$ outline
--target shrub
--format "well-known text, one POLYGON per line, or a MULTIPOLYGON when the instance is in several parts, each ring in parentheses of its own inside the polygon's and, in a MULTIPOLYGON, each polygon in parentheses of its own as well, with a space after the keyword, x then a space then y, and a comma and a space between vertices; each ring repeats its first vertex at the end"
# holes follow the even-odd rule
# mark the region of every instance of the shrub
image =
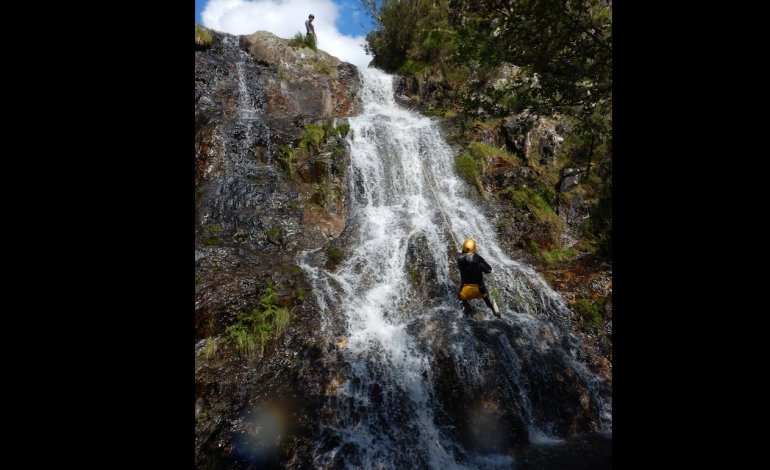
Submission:
POLYGON ((307 135, 302 139, 301 145, 303 144, 310 149, 317 150, 323 142, 326 136, 326 132, 323 125, 319 125, 313 124, 309 124, 304 126, 305 130, 307 131, 307 135))
POLYGON ((462 154, 456 158, 455 167, 457 174, 464 180, 470 184, 475 184, 476 180, 479 176, 478 165, 473 157, 467 154, 462 154))
POLYGON ((313 35, 305 35, 298 31, 293 37, 289 40, 288 45, 295 48, 306 47, 312 49, 313 51, 317 51, 317 48, 315 38, 313 35))
POLYGON ((241 312, 237 313, 237 322, 226 329, 230 341, 235 343, 238 353, 248 359, 252 359, 258 355, 264 355, 268 342, 275 337, 279 336, 285 332, 287 326, 290 322, 290 314, 287 308, 275 306, 277 295, 269 281, 259 301, 259 306, 255 308, 249 313, 241 312))

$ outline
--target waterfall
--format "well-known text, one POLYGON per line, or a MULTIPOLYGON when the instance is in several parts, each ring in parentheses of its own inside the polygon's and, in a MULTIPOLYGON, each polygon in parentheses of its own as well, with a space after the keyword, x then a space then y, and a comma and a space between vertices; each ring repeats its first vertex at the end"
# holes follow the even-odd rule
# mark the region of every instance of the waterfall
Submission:
POLYGON ((264 91, 256 84, 258 75, 252 57, 240 48, 236 37, 225 36, 222 41, 236 58, 234 78, 237 88, 233 94, 237 96, 236 114, 231 117, 235 126, 234 141, 229 143, 234 145, 235 161, 241 167, 244 163, 250 167, 257 154, 256 148, 263 146, 267 149, 264 153, 267 165, 271 163, 272 146, 269 126, 264 123, 264 91))
POLYGON ((330 382, 320 441, 313 451, 313 468, 386 469, 510 469, 517 457, 501 449, 518 445, 555 445, 567 438, 568 414, 591 408, 594 430, 612 433, 611 386, 581 362, 580 341, 570 332, 569 321, 573 314, 532 268, 509 258, 498 244, 493 226, 470 196, 468 185, 455 175, 454 154, 432 119, 397 106, 394 97, 393 77, 373 68, 361 69, 363 113, 349 119, 351 131, 347 137, 350 150, 347 239, 343 260, 332 271, 302 264, 312 279, 317 300, 324 313, 322 327, 338 346, 345 365, 330 382), (465 319, 457 297, 457 268, 453 257, 466 237, 475 239, 478 251, 493 268, 486 282, 496 299, 503 317, 496 319, 479 298, 470 302, 482 315, 465 319), (509 432, 506 423, 519 423, 521 442, 488 443, 509 432), (429 302, 415 300, 415 277, 430 273, 422 281, 431 294, 429 302), (566 379, 582 392, 561 397, 558 384, 566 379), (470 415, 465 434, 458 433, 452 416, 470 415), (426 272, 417 272, 409 253, 419 252, 426 272), (490 419, 490 402, 498 407, 505 421, 490 419), (448 400, 450 387, 463 402, 448 400), (445 376, 437 374, 441 362, 445 376))

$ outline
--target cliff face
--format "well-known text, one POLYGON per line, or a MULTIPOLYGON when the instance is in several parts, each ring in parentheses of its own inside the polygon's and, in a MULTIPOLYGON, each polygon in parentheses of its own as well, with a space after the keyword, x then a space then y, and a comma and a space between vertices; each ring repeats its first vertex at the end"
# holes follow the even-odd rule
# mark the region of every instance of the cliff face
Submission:
MULTIPOLYGON (((230 460, 233 428, 250 402, 257 397, 291 411, 289 432, 301 453, 303 444, 299 437, 314 427, 320 392, 325 386, 315 368, 324 343, 317 337, 319 316, 302 271, 295 264, 298 251, 324 247, 344 230, 346 213, 343 188, 346 153, 336 119, 360 112, 355 98, 359 80, 354 66, 322 52, 288 46, 288 41, 263 31, 239 37, 207 29, 212 39, 209 45, 195 46, 195 323, 196 469, 230 460), (225 330, 238 322, 238 314, 259 307, 261 296, 273 287, 276 295, 275 306, 291 312, 291 327, 255 361, 242 360, 225 330), (203 353, 207 345, 217 349, 210 357, 203 353)), ((287 458, 270 454, 268 461, 287 458)))
POLYGON ((321 50, 315 51, 305 47, 290 47, 286 40, 264 31, 259 31, 251 35, 240 37, 240 47, 251 55, 257 64, 264 65, 266 69, 260 81, 267 91, 267 113, 275 119, 288 119, 293 122, 299 116, 309 120, 349 116, 358 112, 354 98, 357 87, 357 74, 355 66, 341 61, 321 50))
MULTIPOLYGON (((312 151, 294 152, 308 136, 307 125, 332 127, 335 118, 343 118, 359 111, 355 99, 358 78, 355 67, 320 51, 287 46, 288 41, 263 31, 240 37, 212 31, 212 46, 195 52, 195 69, 196 303, 196 340, 227 324, 220 317, 228 317, 249 306, 258 283, 254 267, 260 265, 263 275, 276 276, 275 285, 286 285, 287 277, 295 280, 280 267, 290 263, 297 250, 320 247, 331 237, 338 236, 344 226, 345 207, 342 200, 334 200, 321 192, 339 191, 346 156, 340 136, 326 130, 320 142, 312 142, 312 151), (203 319, 208 319, 211 326, 202 325, 203 319)), ((289 291, 279 290, 280 303, 287 304, 289 291)))
MULTIPOLYGON (((333 269, 336 249, 344 247, 347 209, 345 171, 350 156, 344 140, 344 118, 362 112, 357 98, 360 84, 356 68, 326 53, 289 45, 289 41, 263 31, 241 37, 210 30, 211 44, 195 48, 195 400, 195 468, 314 468, 307 456, 321 421, 324 396, 336 386, 333 377, 344 375, 346 365, 338 352, 337 338, 321 336, 321 310, 310 293, 311 286, 296 261, 300 251, 314 251, 317 265, 333 269), (242 359, 226 328, 239 323, 239 314, 257 308, 266 291, 275 290, 275 306, 290 311, 291 325, 252 360, 242 359), (248 425, 246 416, 255 416, 254 423, 265 423, 279 409, 286 427, 268 443, 261 424, 248 425), (254 450, 252 455, 237 454, 237 443, 254 450)), ((479 198, 479 205, 498 223, 501 242, 512 257, 538 266, 556 291, 569 300, 579 297, 608 298, 609 342, 601 332, 585 339, 595 367, 611 381, 611 264, 587 258, 564 266, 545 266, 521 251, 523 235, 537 231, 515 208, 479 198)), ((510 122, 508 138, 517 139, 525 153, 541 144, 539 157, 547 160, 554 131, 542 122, 526 124, 526 116, 510 122)), ((528 170, 492 161, 495 170, 485 174, 484 184, 493 192, 513 184, 527 184, 528 170)), ((466 419, 460 405, 465 395, 479 392, 456 390, 454 381, 446 380, 442 389, 459 433, 472 433, 474 424, 466 419)), ((516 416, 507 416, 510 425, 504 437, 514 443, 524 432, 516 416)), ((575 410, 575 431, 590 429, 590 410, 575 410)), ((435 375, 450 378, 454 375, 451 358, 440 357, 435 375)), ((416 302, 427 303, 432 292, 428 279, 416 293, 416 302)), ((564 395, 581 394, 573 382, 560 383, 564 395)), ((507 137, 478 130, 481 139, 494 143, 507 137)), ((603 443, 591 450, 592 459, 612 451, 603 443)), ((479 341, 496 344, 494 334, 478 331, 479 341)), ((582 215, 565 210, 577 223, 582 215)), ((431 272, 431 266, 419 266, 419 272, 431 272)), ((582 468, 580 459, 575 459, 574 468, 582 468)), ((419 254, 420 246, 409 249, 419 254)))

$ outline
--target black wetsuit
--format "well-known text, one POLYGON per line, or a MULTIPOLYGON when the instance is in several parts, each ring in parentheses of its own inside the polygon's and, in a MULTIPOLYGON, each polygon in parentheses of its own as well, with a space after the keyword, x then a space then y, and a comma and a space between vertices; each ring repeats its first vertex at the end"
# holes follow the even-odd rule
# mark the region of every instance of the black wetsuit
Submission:
MULTIPOLYGON (((457 253, 456 260, 460 272, 462 285, 469 284, 478 284, 479 293, 485 294, 483 299, 487 306, 494 311, 494 309, 487 293, 487 289, 484 283, 483 274, 487 274, 491 273, 491 267, 481 256, 475 253, 457 253)), ((467 301, 461 300, 464 312, 467 316, 473 311, 467 301)))

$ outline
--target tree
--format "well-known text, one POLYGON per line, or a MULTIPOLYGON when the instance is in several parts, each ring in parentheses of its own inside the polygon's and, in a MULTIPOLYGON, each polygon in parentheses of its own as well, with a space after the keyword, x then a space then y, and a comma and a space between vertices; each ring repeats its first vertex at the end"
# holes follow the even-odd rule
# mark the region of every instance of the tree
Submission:
POLYGON ((367 42, 364 47, 367 53, 374 56, 374 65, 390 72, 419 69, 430 63, 442 63, 448 60, 455 50, 451 45, 452 40, 447 21, 448 0, 358 0, 372 21, 373 29, 366 37, 367 42))
POLYGON ((522 68, 515 79, 510 81, 503 92, 516 94, 516 103, 537 109, 548 114, 559 112, 587 120, 605 117, 611 113, 612 89, 612 21, 609 7, 604 7, 599 0, 475 0, 468 3, 460 1, 453 2, 453 6, 465 5, 465 13, 460 19, 457 14, 450 20, 457 29, 456 37, 457 47, 455 60, 460 63, 478 62, 481 67, 498 68, 506 63, 522 68))

